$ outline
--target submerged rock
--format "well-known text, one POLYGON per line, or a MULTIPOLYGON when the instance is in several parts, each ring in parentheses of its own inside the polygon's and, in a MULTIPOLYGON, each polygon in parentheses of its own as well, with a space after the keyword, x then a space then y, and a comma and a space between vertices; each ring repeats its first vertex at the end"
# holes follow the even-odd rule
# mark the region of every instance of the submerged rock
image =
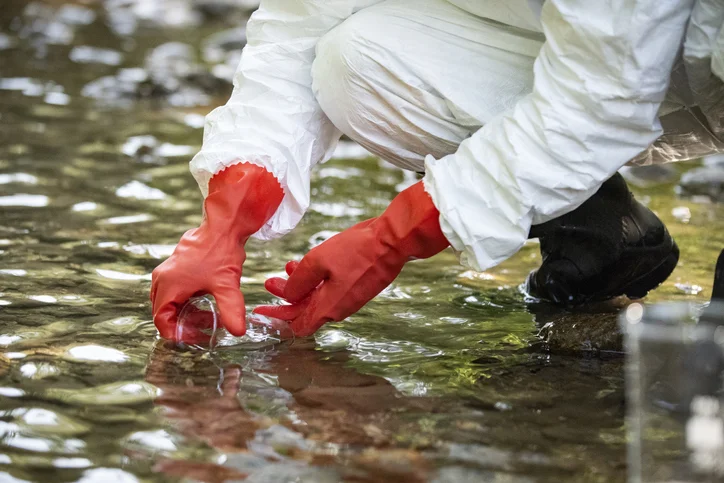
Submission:
POLYGON ((154 81, 159 83, 170 77, 174 78, 183 77, 190 74, 196 67, 194 59, 193 49, 189 45, 179 42, 167 42, 156 47, 150 51, 144 62, 144 68, 154 81))
POLYGON ((243 48, 246 44, 246 29, 242 27, 222 31, 212 35, 205 39, 203 44, 202 53, 204 61, 208 63, 215 63, 224 61, 229 53, 240 53, 243 48))
POLYGON ((82 91, 82 95, 110 103, 116 103, 139 99, 151 99, 163 101, 173 106, 182 107, 190 107, 210 104, 212 96, 227 96, 231 89, 231 82, 215 75, 205 66, 197 63, 191 46, 178 42, 168 42, 151 50, 145 59, 143 68, 120 69, 116 75, 103 77, 87 84, 82 91))
POLYGON ((724 153, 719 153, 721 154, 710 155, 703 158, 703 164, 706 166, 715 166, 724 167, 724 153))
POLYGON ((70 4, 65 4, 58 9, 56 15, 57 20, 67 25, 75 25, 77 26, 88 25, 94 22, 96 18, 96 13, 89 8, 80 5, 70 4))
POLYGON ((16 43, 16 40, 6 34, 2 33, 0 33, 0 50, 6 50, 15 47, 16 43))
POLYGON ((228 21, 234 21, 249 15, 249 13, 258 8, 261 0, 194 0, 194 5, 195 9, 209 19, 222 19, 228 21))
POLYGON ((231 88, 230 82, 215 76, 205 67, 196 63, 191 47, 185 44, 177 42, 170 42, 159 46, 150 52, 145 61, 145 69, 149 76, 147 80, 142 86, 146 94, 152 97, 164 97, 172 105, 181 107, 209 104, 210 96, 226 94, 231 88))
POLYGON ((690 197, 697 196, 705 196, 716 202, 724 202, 724 163, 720 164, 714 164, 693 169, 685 173, 682 177, 677 189, 677 193, 682 196, 690 197))
POLYGON ((539 335, 552 353, 565 354, 597 353, 604 352, 623 352, 623 335, 618 322, 618 314, 621 304, 618 300, 607 303, 576 311, 569 311, 547 305, 531 306, 531 310, 535 315, 535 321, 540 328, 539 335))
POLYGON ((194 9, 192 2, 185 0, 105 0, 104 5, 109 26, 117 34, 123 36, 130 36, 142 25, 154 27, 170 28, 189 28, 200 25, 203 16, 194 9))
POLYGON ((109 0, 105 0, 104 5, 109 25, 116 34, 124 36, 133 35, 139 27, 174 28, 192 28, 200 25, 206 20, 222 21, 228 25, 237 25, 245 23, 251 12, 259 6, 259 0, 109 0))
POLYGON ((148 75, 142 68, 129 68, 127 69, 120 69, 115 75, 105 76, 90 82, 83 87, 81 94, 85 97, 93 98, 106 103, 114 104, 135 99, 142 96, 140 94, 140 87, 142 83, 148 79, 148 75))
POLYGON ((77 28, 94 22, 96 18, 95 12, 89 8, 78 5, 63 5, 58 8, 39 2, 30 2, 24 9, 19 19, 18 38, 28 40, 40 53, 45 53, 44 47, 48 45, 68 45, 73 41, 77 28))
POLYGON ((69 57, 73 62, 85 64, 92 63, 96 63, 114 66, 121 64, 123 60, 123 55, 119 52, 115 50, 99 48, 90 46, 75 46, 69 54, 69 57))
POLYGON ((233 81, 233 76, 239 63, 243 47, 246 45, 246 29, 242 27, 227 30, 214 34, 207 38, 204 42, 202 50, 203 60, 210 64, 215 64, 211 70, 212 74, 216 77, 231 82, 233 81))
POLYGON ((619 171, 627 182, 639 187, 647 187, 655 185, 673 182, 677 176, 677 172, 673 165, 667 164, 661 165, 629 166, 624 167, 619 171))
POLYGON ((129 137, 121 148, 121 152, 126 155, 134 158, 141 162, 147 163, 164 164, 164 158, 187 156, 193 154, 194 150, 193 146, 177 145, 165 142, 161 142, 153 136, 149 135, 142 135, 129 137))

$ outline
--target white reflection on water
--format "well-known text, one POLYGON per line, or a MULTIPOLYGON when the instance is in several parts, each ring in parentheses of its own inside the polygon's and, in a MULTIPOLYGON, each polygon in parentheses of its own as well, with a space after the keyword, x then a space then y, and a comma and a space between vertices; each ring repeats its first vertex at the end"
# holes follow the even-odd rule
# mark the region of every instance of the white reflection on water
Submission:
POLYGON ((97 63, 115 66, 120 64, 123 60, 123 56, 120 52, 113 50, 100 48, 89 46, 75 46, 69 54, 69 58, 74 62, 79 63, 97 63))
POLYGON ((94 468, 84 472, 82 477, 79 479, 77 483, 105 483, 109 482, 118 483, 137 483, 140 481, 135 476, 123 470, 116 468, 94 468))
POLYGON ((57 468, 86 468, 94 465, 89 459, 85 458, 74 458, 60 457, 53 460, 53 466, 57 468))
POLYGON ((311 204, 310 209, 326 216, 335 217, 356 217, 364 214, 364 210, 359 208, 353 207, 346 203, 330 203, 318 202, 311 204))
POLYGON ((131 434, 128 438, 128 440, 138 443, 144 446, 158 450, 167 451, 173 451, 177 449, 176 445, 172 440, 168 432, 163 430, 158 430, 156 431, 141 431, 131 434))
POLYGON ((30 174, 19 172, 21 173, 0 174, 0 184, 20 183, 33 185, 38 183, 38 178, 35 176, 30 174))
POLYGON ((68 352, 73 359, 78 360, 93 361, 116 362, 124 362, 128 360, 128 356, 119 350, 97 345, 89 345, 78 346, 71 348, 68 352))
POLYGON ((57 303, 57 298, 54 297, 49 295, 32 295, 27 297, 29 298, 29 299, 40 302, 45 303, 57 303))
POLYGON ((136 244, 130 243, 123 246, 123 249, 128 252, 138 255, 148 255, 155 259, 161 259, 169 257, 173 252, 177 245, 145 244, 136 244))
POLYGON ((22 419, 25 423, 32 426, 36 425, 43 426, 53 426, 58 425, 58 416, 54 412, 40 408, 32 408, 23 414, 22 419))
POLYGON ((44 195, 20 194, 5 196, 0 197, 0 206, 16 206, 39 207, 43 207, 49 205, 49 198, 44 195))
POLYGON ((8 346, 21 339, 21 337, 16 335, 12 335, 4 334, 0 336, 0 346, 8 346))
POLYGON ((141 200, 161 200, 166 198, 166 194, 162 191, 158 189, 150 187, 138 181, 133 180, 117 189, 116 191, 116 195, 123 198, 133 198, 141 200))
POLYGON ((27 275, 27 271, 22 269, 0 269, 0 274, 3 274, 15 276, 23 276, 27 275))
POLYGON ((118 225, 123 224, 127 224, 144 222, 152 220, 152 216, 148 214, 136 214, 138 215, 121 216, 117 217, 113 217, 106 220, 106 223, 118 225))
POLYGON ((44 100, 47 104, 63 106, 69 104, 71 99, 69 95, 61 92, 48 92, 45 97, 44 100))
POLYGON ((17 388, 5 387, 0 387, 0 396, 9 397, 21 397, 25 395, 25 392, 22 390, 17 388))
POLYGON ((72 210, 78 212, 92 211, 97 209, 98 205, 96 203, 92 202, 81 202, 74 205, 73 204, 72 210))
POLYGON ((114 280, 127 281, 151 280, 151 274, 132 274, 110 270, 102 269, 96 269, 96 273, 102 277, 114 280))

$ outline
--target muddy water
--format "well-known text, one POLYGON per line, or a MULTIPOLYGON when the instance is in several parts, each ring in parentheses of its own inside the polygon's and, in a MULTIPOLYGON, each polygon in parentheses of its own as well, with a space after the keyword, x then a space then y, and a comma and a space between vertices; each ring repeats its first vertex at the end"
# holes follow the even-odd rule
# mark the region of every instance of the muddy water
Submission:
MULTIPOLYGON (((33 3, 11 1, 0 19, 0 377, 0 481, 240 481, 471 481, 622 481, 625 472, 623 369, 611 306, 573 315, 526 303, 517 286, 541 258, 533 242, 511 261, 482 275, 459 267, 452 253, 409 264, 399 279, 370 305, 344 323, 327 326, 313 338, 250 350, 240 347, 209 353, 177 348, 156 338, 147 297, 151 270, 169 254, 182 232, 200 222, 200 195, 186 164, 201 142, 200 118, 228 94, 228 87, 191 86, 180 96, 148 90, 123 97, 116 82, 99 96, 87 84, 123 69, 142 66, 149 49, 168 41, 187 42, 195 53, 207 36, 233 26, 230 17, 179 20, 176 25, 157 25, 158 18, 123 17, 105 4, 91 2, 58 18, 61 2, 33 3), (537 334, 548 323, 545 342, 537 334)), ((337 158, 315 171, 312 208, 296 232, 273 243, 250 242, 243 287, 250 307, 271 301, 261 284, 324 237, 380 212, 410 177, 345 143, 337 158)), ((706 300, 715 254, 724 243, 724 209, 721 205, 674 197, 677 175, 697 164, 677 165, 677 173, 636 193, 663 217, 682 248, 682 261, 673 276, 650 299, 706 300)))

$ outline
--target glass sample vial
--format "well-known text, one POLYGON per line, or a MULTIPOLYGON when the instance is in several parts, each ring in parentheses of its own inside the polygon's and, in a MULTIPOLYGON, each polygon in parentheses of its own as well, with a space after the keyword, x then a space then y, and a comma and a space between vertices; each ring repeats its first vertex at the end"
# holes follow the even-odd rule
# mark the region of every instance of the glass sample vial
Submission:
POLYGON ((275 345, 286 340, 293 339, 294 335, 286 322, 251 313, 247 315, 246 335, 237 338, 223 328, 220 316, 213 297, 206 295, 192 298, 183 306, 178 315, 176 331, 176 339, 180 346, 212 351, 216 349, 227 348, 237 348, 251 350, 259 349, 275 345))

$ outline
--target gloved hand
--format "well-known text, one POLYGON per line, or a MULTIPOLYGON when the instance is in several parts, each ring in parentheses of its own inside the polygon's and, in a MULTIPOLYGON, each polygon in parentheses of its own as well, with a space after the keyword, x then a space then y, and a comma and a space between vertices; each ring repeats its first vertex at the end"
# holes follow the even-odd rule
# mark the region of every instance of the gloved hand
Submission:
MULTIPOLYGON (((244 246, 249 237, 260 229, 276 211, 285 193, 276 178, 264 168, 252 164, 244 163, 234 165, 215 175, 209 182, 209 193, 204 203, 204 219, 200 227, 185 233, 171 256, 153 271, 151 293, 154 322, 162 337, 175 340, 178 313, 185 302, 191 297, 208 293, 216 298, 222 324, 232 335, 241 336, 246 332, 244 299, 240 289, 240 281, 243 263, 246 257, 244 246)), ((204 328, 197 325, 202 321, 192 320, 194 332, 204 328)))
POLYGON ((291 262, 287 265, 288 280, 274 278, 267 280, 265 287, 273 294, 287 300, 291 305, 257 307, 254 312, 263 315, 289 321, 296 336, 310 336, 325 323, 331 321, 340 321, 357 311, 389 285, 398 275, 407 261, 416 258, 428 258, 440 252, 449 245, 440 228, 439 213, 420 181, 397 195, 381 216, 358 224, 332 237, 309 252, 299 263, 291 262))

